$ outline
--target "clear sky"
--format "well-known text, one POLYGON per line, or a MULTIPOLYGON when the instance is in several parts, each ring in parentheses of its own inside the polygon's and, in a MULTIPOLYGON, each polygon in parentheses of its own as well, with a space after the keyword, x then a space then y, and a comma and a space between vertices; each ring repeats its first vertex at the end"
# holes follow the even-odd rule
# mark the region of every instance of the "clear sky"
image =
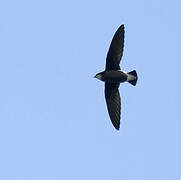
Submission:
POLYGON ((181 180, 180 170, 181 164, 181 146, 180 142, 181 132, 181 49, 181 13, 180 8, 181 4, 180 0, 147 0, 120 0, 100 1, 96 0, 86 1, 81 0, 71 1, 46 0, 16 1, 9 0, 0 2, 0 179, 5 180, 96 180, 102 179, 107 180, 115 179, 124 180, 181 180), (126 71, 137 70, 139 79, 136 87, 124 82, 119 89, 122 101, 121 127, 119 132, 114 129, 109 118, 104 97, 104 84, 93 77, 96 73, 104 70, 106 55, 113 35, 119 26, 125 23, 125 45, 123 58, 121 62, 121 68, 126 71))

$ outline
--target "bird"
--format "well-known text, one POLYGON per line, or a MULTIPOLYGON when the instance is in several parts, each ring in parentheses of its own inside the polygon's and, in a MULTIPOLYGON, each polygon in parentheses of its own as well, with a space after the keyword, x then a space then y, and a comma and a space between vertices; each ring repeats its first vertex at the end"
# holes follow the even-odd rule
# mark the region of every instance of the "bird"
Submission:
POLYGON ((134 86, 136 85, 138 79, 136 70, 135 70, 128 72, 124 72, 120 67, 120 62, 123 56, 124 42, 125 31, 124 24, 122 24, 117 30, 114 35, 111 42, 107 55, 106 59, 106 63, 105 70, 96 74, 94 77, 104 82, 105 84, 105 88, 104 90, 106 103, 107 105, 108 113, 112 123, 116 130, 119 130, 120 126, 121 103, 121 100, 119 90, 120 83, 127 82, 128 82, 134 86))

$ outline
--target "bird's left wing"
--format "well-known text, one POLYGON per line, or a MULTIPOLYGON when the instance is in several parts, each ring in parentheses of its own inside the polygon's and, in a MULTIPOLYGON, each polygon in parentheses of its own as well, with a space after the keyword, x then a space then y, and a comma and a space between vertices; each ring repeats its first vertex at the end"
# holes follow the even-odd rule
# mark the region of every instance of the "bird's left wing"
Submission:
POLYGON ((107 54, 106 63, 106 70, 119 70, 120 68, 119 64, 123 54, 124 42, 124 25, 121 25, 116 32, 113 37, 109 50, 107 54))
POLYGON ((114 125, 114 127, 118 130, 119 130, 120 124, 120 117, 121 107, 121 103, 120 96, 118 88, 119 88, 119 83, 107 83, 106 81, 105 86, 105 97, 107 105, 108 112, 113 125, 114 125))

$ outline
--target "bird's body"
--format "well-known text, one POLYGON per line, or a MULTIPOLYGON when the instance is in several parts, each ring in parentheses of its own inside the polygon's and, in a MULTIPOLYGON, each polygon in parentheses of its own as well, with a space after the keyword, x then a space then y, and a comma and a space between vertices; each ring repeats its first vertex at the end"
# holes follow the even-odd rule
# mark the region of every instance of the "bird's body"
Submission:
POLYGON ((122 57, 123 53, 124 43, 124 25, 121 25, 116 32, 113 38, 107 55, 106 62, 106 66, 105 71, 96 74, 95 78, 96 78, 104 82, 105 82, 105 97, 109 114, 111 120, 114 126, 117 130, 119 130, 120 124, 121 101, 119 91, 118 89, 120 84, 127 81, 128 82, 135 86, 137 82, 137 74, 135 70, 132 71, 127 73, 121 70, 120 69, 120 61, 122 57))
MULTIPOLYGON (((109 71, 110 70, 101 72, 100 79, 102 81, 112 83, 121 83, 127 81, 128 77, 128 74, 127 73, 120 70, 111 70, 109 71)), ((98 80, 99 79, 98 77, 100 76, 97 76, 98 80)))

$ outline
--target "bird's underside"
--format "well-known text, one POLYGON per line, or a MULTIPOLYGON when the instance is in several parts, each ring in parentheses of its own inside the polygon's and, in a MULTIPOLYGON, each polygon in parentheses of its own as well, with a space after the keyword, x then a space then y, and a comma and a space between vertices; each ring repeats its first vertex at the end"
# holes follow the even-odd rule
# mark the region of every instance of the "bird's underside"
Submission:
POLYGON ((115 70, 117 71, 110 70, 112 71, 105 71, 103 74, 103 81, 113 83, 121 83, 127 81, 127 79, 128 75, 124 72, 120 70, 115 70))

